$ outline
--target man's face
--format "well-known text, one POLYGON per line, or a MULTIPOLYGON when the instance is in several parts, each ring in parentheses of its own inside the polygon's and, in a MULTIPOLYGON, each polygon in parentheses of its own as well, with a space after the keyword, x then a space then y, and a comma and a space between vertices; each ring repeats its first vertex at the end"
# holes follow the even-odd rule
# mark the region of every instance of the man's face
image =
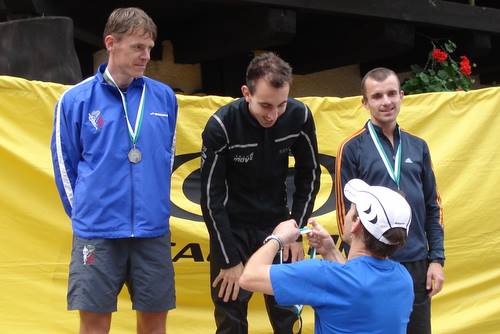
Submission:
POLYGON ((130 78, 134 78, 142 76, 150 59, 150 52, 154 45, 154 42, 150 35, 139 30, 130 34, 126 34, 120 37, 109 35, 105 38, 106 47, 109 53, 109 63, 116 75, 130 78))
POLYGON ((344 222, 344 226, 343 231, 342 240, 349 245, 351 244, 352 238, 352 228, 353 222, 360 218, 355 218, 356 212, 356 207, 354 203, 352 203, 349 210, 346 214, 344 222))
POLYGON ((403 97, 403 91, 400 90, 399 82, 396 76, 390 75, 383 81, 379 82, 371 78, 367 78, 365 85, 366 97, 363 98, 363 105, 370 111, 372 123, 381 127, 396 125, 396 119, 399 113, 401 104, 403 97))
POLYGON ((257 79, 253 95, 245 84, 242 88, 242 91, 246 101, 249 105, 249 110, 251 114, 263 128, 269 128, 273 126, 281 115, 285 112, 290 87, 288 83, 279 88, 272 87, 265 79, 257 79))

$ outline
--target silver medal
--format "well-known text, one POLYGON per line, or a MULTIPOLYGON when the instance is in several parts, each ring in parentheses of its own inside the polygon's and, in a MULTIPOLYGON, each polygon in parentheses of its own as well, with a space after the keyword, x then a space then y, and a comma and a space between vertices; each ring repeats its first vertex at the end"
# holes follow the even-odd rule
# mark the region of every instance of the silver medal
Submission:
POLYGON ((141 161, 142 157, 140 150, 134 147, 129 151, 128 156, 128 158, 130 162, 135 164, 141 161))

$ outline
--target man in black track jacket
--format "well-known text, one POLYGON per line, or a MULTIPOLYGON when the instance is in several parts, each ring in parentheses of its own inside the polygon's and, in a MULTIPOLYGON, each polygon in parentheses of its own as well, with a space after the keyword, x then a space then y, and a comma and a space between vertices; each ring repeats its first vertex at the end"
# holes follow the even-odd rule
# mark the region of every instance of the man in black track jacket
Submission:
MULTIPOLYGON (((219 109, 208 121, 202 135, 201 206, 210 237, 210 256, 212 299, 215 306, 215 319, 218 333, 248 333, 247 306, 252 293, 240 289, 238 283, 244 265, 251 254, 259 248, 264 240, 280 222, 290 218, 295 220, 299 227, 305 225, 312 212, 315 198, 319 188, 320 171, 314 121, 310 110, 305 104, 288 97, 292 76, 291 66, 274 54, 267 53, 254 58, 248 66, 246 84, 242 86, 243 97, 219 109), (289 155, 293 155, 295 164, 293 204, 291 208, 287 207, 287 195, 286 180, 288 172, 289 155)), ((277 307, 273 297, 265 295, 266 307, 275 333, 290 333, 297 316, 290 310, 277 307)), ((293 262, 304 257, 302 242, 298 241, 284 251, 284 260, 293 262)))

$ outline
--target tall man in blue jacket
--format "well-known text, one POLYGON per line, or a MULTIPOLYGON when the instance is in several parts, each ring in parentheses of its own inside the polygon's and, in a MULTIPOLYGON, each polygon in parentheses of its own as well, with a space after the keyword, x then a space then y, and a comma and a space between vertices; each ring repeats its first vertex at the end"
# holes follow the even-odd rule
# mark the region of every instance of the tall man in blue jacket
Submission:
POLYGON ((444 237, 442 221, 442 212, 429 150, 425 141, 400 128, 396 120, 400 110, 403 95, 397 75, 391 70, 384 68, 377 68, 368 72, 363 79, 361 85, 363 106, 370 111, 371 118, 362 129, 357 131, 343 142, 339 147, 336 159, 336 197, 337 219, 339 231, 343 234, 345 213, 350 206, 350 202, 343 192, 344 186, 349 180, 359 178, 372 185, 384 186, 402 192, 412 208, 412 221, 406 245, 391 257, 400 262, 407 268, 413 279, 414 285, 415 299, 407 333, 424 334, 431 332, 430 317, 430 299, 442 289, 444 279, 443 268, 445 258, 443 241, 444 237))
MULTIPOLYGON (((254 58, 247 67, 246 84, 242 86, 243 97, 219 109, 208 121, 202 135, 201 206, 210 237, 210 253, 211 293, 215 308, 215 319, 218 333, 248 333, 247 306, 252 293, 239 288, 238 280, 243 270, 243 265, 253 252, 260 247, 265 237, 282 221, 291 217, 301 226, 305 224, 312 212, 314 202, 319 186, 320 171, 317 156, 317 145, 314 121, 308 107, 300 102, 288 97, 292 76, 291 66, 273 53, 265 53, 254 58), (286 183, 289 155, 294 155, 295 165, 293 204, 288 209, 286 183)), ((291 333, 293 325, 297 318, 296 314, 290 310, 277 307, 273 296, 265 295, 265 302, 274 333, 291 333)), ((284 259, 294 261, 304 258, 302 242, 294 242, 286 249, 284 259)))
POLYGON ((55 109, 55 120, 51 146, 56 184, 64 207, 72 222, 73 243, 68 286, 68 310, 80 310, 80 333, 109 333, 112 312, 116 311, 118 294, 125 283, 131 295, 133 309, 137 310, 137 333, 165 333, 167 311, 175 307, 174 275, 170 251, 170 180, 175 148, 175 129, 177 114, 176 98, 171 88, 164 84, 143 76, 157 32, 156 26, 149 16, 139 8, 119 8, 110 14, 104 32, 104 43, 109 55, 108 63, 100 66, 96 74, 66 91, 60 98, 55 109))

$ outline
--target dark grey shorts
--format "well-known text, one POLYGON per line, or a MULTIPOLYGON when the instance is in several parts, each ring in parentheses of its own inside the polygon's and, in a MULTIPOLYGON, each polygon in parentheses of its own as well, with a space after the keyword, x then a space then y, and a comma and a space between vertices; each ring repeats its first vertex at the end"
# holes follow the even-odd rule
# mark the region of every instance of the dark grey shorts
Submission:
POLYGON ((171 251, 170 234, 165 236, 154 238, 93 239, 85 239, 74 236, 71 260, 69 271, 68 293, 67 297, 69 310, 80 310, 92 312, 113 312, 117 310, 117 296, 125 283, 130 293, 134 310, 145 312, 162 312, 175 308, 175 296, 174 273, 171 257, 171 251))

